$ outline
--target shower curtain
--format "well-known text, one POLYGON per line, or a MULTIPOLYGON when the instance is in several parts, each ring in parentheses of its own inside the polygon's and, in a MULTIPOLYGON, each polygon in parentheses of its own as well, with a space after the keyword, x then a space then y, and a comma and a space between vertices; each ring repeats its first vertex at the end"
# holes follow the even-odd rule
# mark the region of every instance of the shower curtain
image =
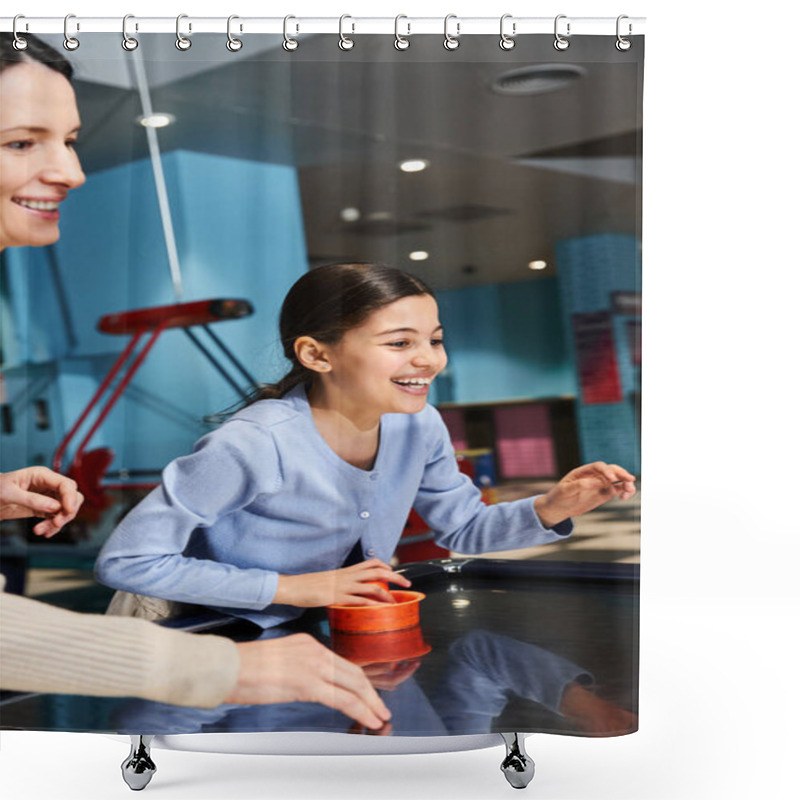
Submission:
MULTIPOLYGON (((3 568, 7 590, 80 612, 104 613, 114 593, 91 577, 94 560, 120 519, 159 483, 162 468, 187 453, 257 384, 276 381, 287 369, 276 328, 281 303, 290 286, 308 270, 333 262, 380 261, 420 276, 436 294, 450 362, 428 395, 445 422, 460 466, 490 506, 542 493, 580 464, 605 461, 640 475, 642 41, 620 22, 605 35, 580 35, 556 18, 554 33, 523 34, 511 17, 500 22, 500 34, 472 33, 465 20, 446 19, 439 35, 421 35, 399 17, 392 33, 361 33, 350 18, 339 19, 339 33, 311 33, 288 17, 281 33, 252 33, 230 18, 226 34, 191 31, 141 33, 130 19, 123 33, 86 33, 69 53, 82 127, 77 148, 87 182, 62 206, 59 242, 45 247, 11 247, 2 253, 2 472, 40 463, 74 475, 86 499, 79 517, 55 538, 42 542, 22 519, 2 523, 3 568)), ((365 668, 394 715, 390 736, 452 736, 513 730, 589 736, 619 735, 637 730, 639 496, 610 502, 576 519, 571 536, 539 546, 465 554, 442 547, 422 516, 411 510, 392 561, 426 586, 418 624, 389 645, 337 636, 322 612, 293 623, 365 668)), ((364 733, 345 715, 311 703, 191 709, 144 699, 8 692, 3 695, 2 728, 166 734, 258 731, 364 733)), ((239 640, 275 635, 233 622, 222 631, 239 640)), ((63 53, 63 35, 40 36, 63 53)))

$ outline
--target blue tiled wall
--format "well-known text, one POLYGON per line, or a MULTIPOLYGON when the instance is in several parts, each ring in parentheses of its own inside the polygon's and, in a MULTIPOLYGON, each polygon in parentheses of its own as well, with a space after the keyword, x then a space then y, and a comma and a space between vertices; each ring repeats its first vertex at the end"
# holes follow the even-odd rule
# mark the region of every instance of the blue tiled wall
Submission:
POLYGON ((444 291, 438 294, 441 320, 445 328, 445 339, 450 359, 448 370, 451 387, 448 402, 485 402, 515 398, 543 398, 575 394, 576 388, 575 375, 563 330, 561 306, 557 280, 553 278, 538 279, 444 291))
MULTIPOLYGON (((623 234, 601 234, 564 240, 556 244, 556 257, 563 308, 563 328, 569 347, 573 347, 571 318, 573 314, 612 310, 612 291, 641 292, 641 250, 638 238, 623 234)), ((619 403, 587 405, 582 402, 578 392, 577 414, 579 438, 583 462, 599 460, 620 464, 636 474, 640 471, 640 441, 633 395, 640 390, 639 368, 632 365, 625 324, 638 317, 620 314, 613 317, 614 338, 624 400, 619 403)))

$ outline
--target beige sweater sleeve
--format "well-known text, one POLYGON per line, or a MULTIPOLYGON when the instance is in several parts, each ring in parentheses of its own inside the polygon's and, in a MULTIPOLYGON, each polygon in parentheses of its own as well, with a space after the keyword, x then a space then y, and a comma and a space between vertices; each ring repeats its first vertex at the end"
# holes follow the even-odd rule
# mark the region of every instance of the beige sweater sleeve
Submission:
POLYGON ((239 668, 238 650, 232 641, 218 636, 193 634, 166 629, 142 619, 76 613, 2 591, 3 582, 0 578, 0 687, 10 690, 102 696, 138 697, 172 704, 210 708, 219 705, 235 686, 239 668))

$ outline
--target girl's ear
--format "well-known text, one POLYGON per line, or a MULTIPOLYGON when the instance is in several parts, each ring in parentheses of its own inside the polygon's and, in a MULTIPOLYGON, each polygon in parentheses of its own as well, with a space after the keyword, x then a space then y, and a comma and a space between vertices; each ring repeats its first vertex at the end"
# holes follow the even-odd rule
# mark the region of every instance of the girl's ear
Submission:
POLYGON ((310 370, 322 373, 330 371, 331 367, 325 346, 310 336, 302 336, 296 339, 294 345, 295 354, 300 363, 306 368, 310 370))

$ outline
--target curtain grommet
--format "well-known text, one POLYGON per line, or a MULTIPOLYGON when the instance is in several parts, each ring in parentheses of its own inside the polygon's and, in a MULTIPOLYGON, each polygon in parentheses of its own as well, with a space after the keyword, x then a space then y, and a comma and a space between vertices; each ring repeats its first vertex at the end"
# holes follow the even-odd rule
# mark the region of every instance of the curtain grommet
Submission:
POLYGON ((460 43, 459 39, 460 33, 460 22, 455 14, 449 14, 445 17, 444 24, 444 35, 443 46, 449 51, 454 51, 459 47, 460 43), (456 19, 456 34, 454 35, 450 34, 448 28, 449 20, 456 19))
MULTIPOLYGON (((76 37, 70 35, 68 29, 69 20, 77 18, 75 14, 67 14, 64 19, 64 36, 63 47, 68 51, 72 52, 78 49, 80 42, 76 37)), ((76 22, 76 31, 80 31, 80 25, 76 22)))
POLYGON ((515 46, 516 42, 513 37, 516 36, 516 23, 512 21, 512 32, 510 35, 505 33, 505 19, 513 19, 511 14, 503 14, 500 20, 500 35, 499 46, 502 50, 507 51, 512 50, 515 46))
POLYGON ((405 37, 400 35, 399 30, 399 21, 402 19, 408 19, 406 15, 400 14, 395 19, 395 36, 394 47, 399 51, 404 51, 408 49, 411 43, 409 38, 411 34, 410 23, 406 22, 407 28, 407 32, 405 37))
POLYGON ((555 17, 554 26, 554 34, 555 38, 554 43, 554 48, 559 51, 564 51, 569 47, 570 43, 568 38, 571 34, 571 23, 567 21, 566 30, 566 37, 559 32, 559 20, 568 18, 564 14, 560 14, 555 17))
MULTIPOLYGON (((242 40, 237 38, 232 35, 231 28, 232 21, 240 18, 236 15, 229 15, 227 22, 227 36, 226 47, 231 52, 237 52, 242 49, 243 45, 242 40)), ((240 31, 241 33, 242 26, 240 26, 240 31)))
MULTIPOLYGON (((13 19, 13 45, 14 49, 20 52, 25 51, 28 47, 28 40, 20 36, 17 29, 18 20, 25 19, 25 15, 16 15, 13 19)), ((27 22, 26 24, 26 31, 27 29, 27 22)))
MULTIPOLYGON (((293 52, 298 48, 299 44, 298 40, 289 36, 288 31, 288 26, 289 20, 294 20, 297 18, 292 15, 288 15, 284 18, 283 27, 283 36, 284 40, 282 44, 284 50, 288 52, 293 52)), ((299 25, 296 24, 296 34, 299 30, 299 25)))
MULTIPOLYGON (((176 19, 176 38, 175 45, 178 50, 184 52, 190 48, 192 44, 191 40, 181 34, 180 27, 181 19, 188 18, 188 14, 179 14, 176 19)), ((192 27, 190 22, 189 27, 189 31, 191 34, 192 27)))
MULTIPOLYGON (((122 28, 122 33, 123 37, 121 45, 126 51, 131 52, 135 50, 138 46, 138 39, 128 36, 127 31, 127 20, 136 18, 132 14, 128 14, 123 17, 122 28)), ((136 24, 135 28, 138 32, 138 24, 136 24)))
MULTIPOLYGON (((339 40, 338 45, 341 50, 346 51, 353 49, 355 43, 352 39, 344 35, 343 28, 344 19, 352 19, 352 15, 345 14, 340 17, 339 24, 339 40)), ((351 35, 355 30, 355 24, 351 22, 351 35)))
MULTIPOLYGON (((621 35, 621 20, 630 18, 626 15, 621 15, 617 18, 616 27, 617 42, 616 40, 615 45, 618 51, 623 52, 628 51, 632 45, 631 41, 621 35)), ((629 21, 628 26, 628 36, 632 35, 632 25, 629 21)))

